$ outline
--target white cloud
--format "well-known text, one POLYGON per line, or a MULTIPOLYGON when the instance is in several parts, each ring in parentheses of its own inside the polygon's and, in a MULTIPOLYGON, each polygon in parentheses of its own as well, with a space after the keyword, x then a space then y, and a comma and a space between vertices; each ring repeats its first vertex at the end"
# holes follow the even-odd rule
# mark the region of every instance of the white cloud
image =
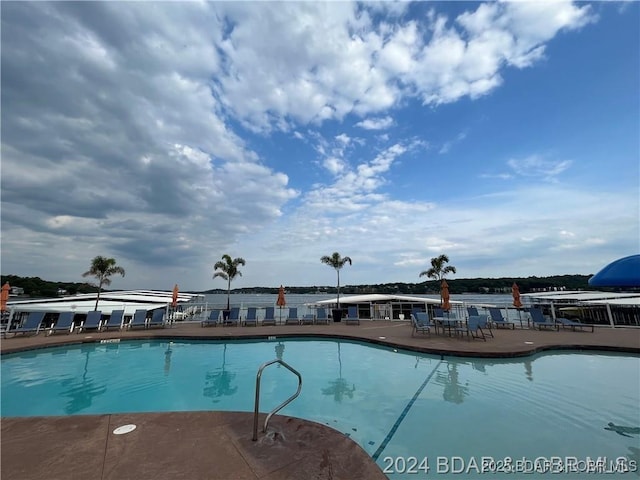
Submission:
POLYGON ((508 160, 507 164, 517 176, 532 177, 539 177, 548 180, 553 180, 565 171, 570 168, 572 162, 568 160, 550 160, 540 155, 532 155, 527 157, 518 159, 515 158, 508 160))
POLYGON ((354 125, 367 130, 381 130, 386 129, 394 125, 394 120, 389 116, 381 118, 369 118, 359 122, 354 125))

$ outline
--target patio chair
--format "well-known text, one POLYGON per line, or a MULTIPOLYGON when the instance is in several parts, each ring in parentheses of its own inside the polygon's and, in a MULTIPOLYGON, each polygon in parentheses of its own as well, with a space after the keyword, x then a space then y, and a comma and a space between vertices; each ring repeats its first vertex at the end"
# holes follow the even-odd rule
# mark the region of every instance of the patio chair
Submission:
POLYGON ((262 321, 262 325, 265 326, 269 325, 270 326, 274 326, 276 325, 275 314, 275 308, 273 307, 266 307, 265 312, 265 316, 263 320, 262 321))
POLYGON ((53 326, 48 329, 47 335, 51 335, 57 332, 64 332, 68 334, 72 332, 74 328, 74 322, 75 312, 60 312, 58 318, 53 326))
POLYGON ((565 318, 556 317, 556 321, 564 328, 572 328, 573 332, 578 328, 582 329, 585 328, 591 328, 591 332, 594 332, 594 324, 588 324, 579 322, 565 318))
POLYGON ((313 325, 314 323, 314 314, 310 313, 311 314, 304 314, 301 319, 300 323, 303 325, 313 325))
POLYGON ((486 335, 490 336, 491 338, 495 338, 493 332, 491 324, 489 321, 489 317, 486 315, 477 315, 480 319, 479 326, 483 333, 486 335))
POLYGON ((78 333, 79 333, 88 329, 96 329, 100 332, 102 320, 101 322, 102 312, 100 311, 91 311, 87 313, 87 314, 85 319, 78 328, 78 333))
POLYGON ((412 332, 411 336, 413 337, 415 333, 426 333, 431 334, 431 328, 436 329, 436 325, 430 320, 426 312, 418 311, 414 311, 411 316, 412 322, 412 332))
MULTIPOLYGON (((105 320, 102 324, 100 330, 107 331, 112 328, 120 330, 123 326, 124 316, 124 310, 112 310, 112 311, 108 319, 105 320)), ((89 323, 89 314, 84 323, 86 327, 89 323)))
POLYGON ((238 326, 240 322, 240 308, 238 307, 232 307, 229 312, 229 316, 225 319, 223 315, 223 326, 238 326))
MULTIPOLYGON (((479 338, 486 342, 486 338, 481 326, 483 322, 483 316, 470 316, 466 322, 461 325, 457 326, 454 330, 462 336, 466 335, 468 340, 479 338)), ((486 323, 486 316, 484 320, 486 323)))
POLYGON ((166 312, 164 308, 158 308, 160 309, 153 310, 151 319, 147 322, 147 328, 155 327, 160 328, 165 328, 165 324, 164 317, 166 312))
POLYGON ((147 311, 146 309, 137 309, 134 313, 133 317, 129 323, 128 326, 129 329, 141 327, 146 329, 146 323, 147 323, 146 319, 147 311))
POLYGON ((30 312, 27 318, 22 325, 18 327, 11 332, 7 332, 15 335, 20 334, 32 334, 37 335, 41 329, 41 325, 43 321, 45 316, 45 312, 30 312))
POLYGON ((509 322, 504 318, 500 309, 493 307, 488 308, 491 320, 491 322, 498 328, 508 328, 515 329, 515 323, 509 322))
POLYGON ((358 314, 358 307, 356 306, 349 306, 347 310, 347 316, 344 320, 346 325, 353 324, 360 324, 360 320, 358 314))
POLYGON ((469 307, 467 307, 467 312, 468 316, 478 316, 479 314, 477 308, 473 306, 469 307))
POLYGON ((298 317, 297 307, 290 307, 288 311, 288 315, 285 321, 285 325, 296 324, 300 324, 300 320, 298 317))
POLYGON ((201 324, 202 327, 213 326, 217 326, 219 320, 220 314, 220 309, 212 309, 209 314, 208 318, 202 321, 201 324))
POLYGON ((315 324, 329 324, 329 320, 327 312, 328 311, 324 308, 321 307, 316 310, 315 324))
POLYGON ((257 326, 257 308, 255 307, 248 307, 246 316, 245 317, 243 324, 245 326, 254 325, 252 326, 257 326))
POLYGON ((534 329, 537 327, 540 331, 543 327, 546 328, 553 328, 557 331, 559 331, 559 325, 555 322, 549 321, 545 318, 543 313, 541 309, 537 307, 532 307, 528 309, 533 323, 534 329))

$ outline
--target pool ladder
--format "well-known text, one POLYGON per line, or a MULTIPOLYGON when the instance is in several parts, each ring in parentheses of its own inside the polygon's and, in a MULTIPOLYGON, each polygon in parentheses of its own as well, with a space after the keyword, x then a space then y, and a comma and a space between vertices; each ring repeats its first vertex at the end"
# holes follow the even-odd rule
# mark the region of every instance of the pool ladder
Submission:
POLYGON ((260 392, 260 383, 263 370, 272 364, 279 363, 293 373, 298 377, 298 384, 297 391, 290 397, 268 414, 264 422, 263 433, 266 433, 267 429, 268 423, 272 416, 299 396, 302 385, 302 378, 299 372, 285 362, 279 359, 275 359, 260 366, 260 367, 257 373, 256 382, 255 404, 254 411, 253 434, 253 441, 257 440, 260 392))

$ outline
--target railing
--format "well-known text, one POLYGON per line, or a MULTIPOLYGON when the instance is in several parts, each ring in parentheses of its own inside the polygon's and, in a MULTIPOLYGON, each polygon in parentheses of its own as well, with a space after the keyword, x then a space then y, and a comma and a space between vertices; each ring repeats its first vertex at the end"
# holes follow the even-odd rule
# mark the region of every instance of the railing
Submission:
POLYGON ((283 361, 278 359, 276 359, 269 362, 265 363, 259 368, 256 379, 256 388, 254 413, 253 436, 252 440, 256 442, 257 438, 260 391, 260 383, 263 370, 272 364, 279 363, 293 373, 298 377, 298 387, 296 393, 290 397, 268 414, 264 422, 263 433, 266 433, 268 423, 272 416, 287 405, 297 397, 299 396, 302 385, 302 378, 299 372, 283 361))

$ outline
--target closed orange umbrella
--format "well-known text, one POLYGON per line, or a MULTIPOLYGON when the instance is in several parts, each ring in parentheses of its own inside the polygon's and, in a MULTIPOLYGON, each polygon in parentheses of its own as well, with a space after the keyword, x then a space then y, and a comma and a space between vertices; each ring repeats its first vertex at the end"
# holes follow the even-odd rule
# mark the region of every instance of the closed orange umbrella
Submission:
POLYGON ((175 284, 172 294, 172 304, 171 304, 174 309, 176 308, 177 304, 179 288, 177 284, 175 284))
POLYGON ((8 282, 6 282, 2 287, 1 291, 0 300, 0 310, 4 312, 6 309, 8 298, 9 298, 10 286, 8 282))
POLYGON ((442 309, 446 311, 449 311, 451 307, 450 300, 449 288, 447 282, 443 278, 441 285, 441 293, 442 305, 442 309))
POLYGON ((514 282, 512 286, 513 305, 517 308, 521 308, 523 305, 520 298, 520 293, 518 285, 514 282))
POLYGON ((277 307, 278 305, 280 309, 280 320, 282 320, 282 307, 286 305, 284 287, 281 285, 279 289, 278 296, 276 303, 277 307))

